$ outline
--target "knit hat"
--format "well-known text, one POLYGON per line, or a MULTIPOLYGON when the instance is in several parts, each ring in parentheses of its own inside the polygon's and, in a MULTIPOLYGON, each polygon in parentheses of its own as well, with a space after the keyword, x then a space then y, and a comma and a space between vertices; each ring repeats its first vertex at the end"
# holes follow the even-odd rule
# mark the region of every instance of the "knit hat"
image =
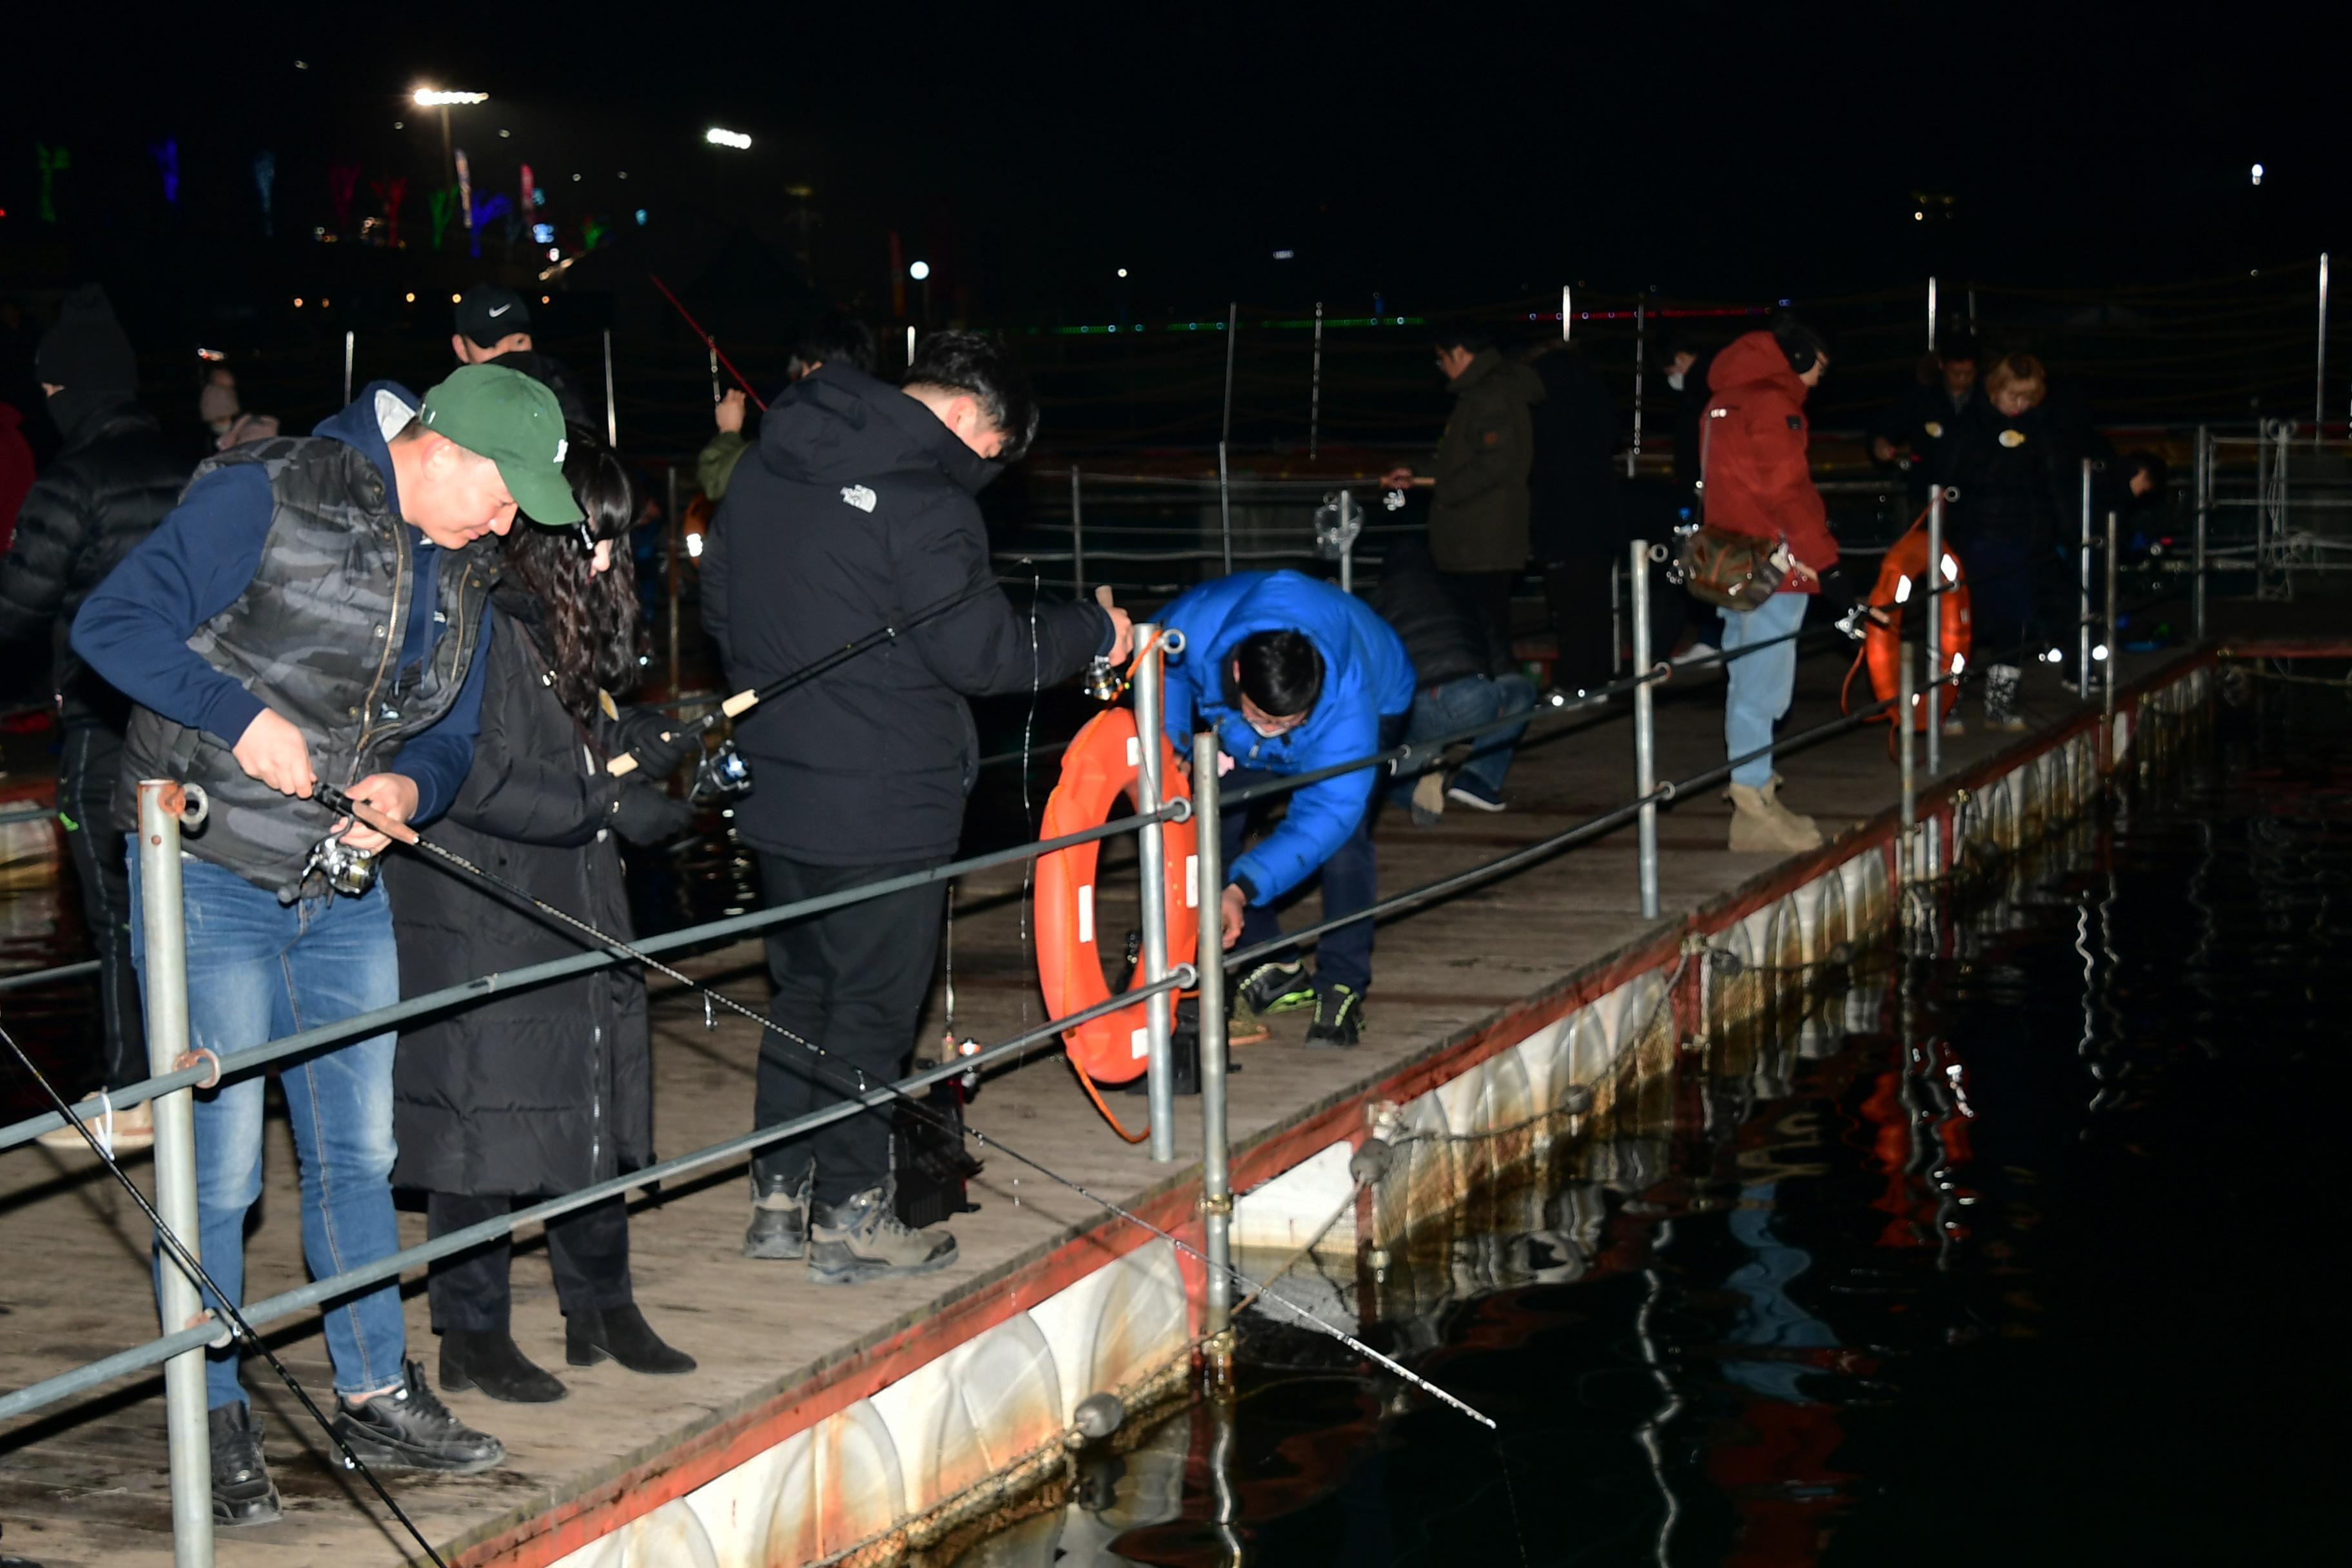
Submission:
POLYGON ((67 295, 56 322, 41 338, 37 352, 37 379, 42 383, 68 387, 79 393, 134 392, 139 383, 133 349, 117 321, 103 288, 89 283, 67 295))

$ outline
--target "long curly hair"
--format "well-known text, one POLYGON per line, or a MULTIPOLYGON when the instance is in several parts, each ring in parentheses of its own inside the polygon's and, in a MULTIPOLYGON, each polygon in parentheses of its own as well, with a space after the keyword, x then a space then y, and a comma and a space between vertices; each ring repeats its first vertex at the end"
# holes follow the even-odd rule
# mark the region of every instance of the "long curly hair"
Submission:
POLYGON ((576 429, 572 433, 563 465, 565 478, 585 517, 582 524, 549 527, 520 519, 505 538, 505 569, 541 606, 540 627, 559 700, 585 724, 593 721, 600 689, 619 697, 636 684, 646 647, 628 538, 635 517, 635 498, 626 469, 617 456, 576 429), (593 572, 593 543, 612 541, 611 565, 600 574, 593 572))

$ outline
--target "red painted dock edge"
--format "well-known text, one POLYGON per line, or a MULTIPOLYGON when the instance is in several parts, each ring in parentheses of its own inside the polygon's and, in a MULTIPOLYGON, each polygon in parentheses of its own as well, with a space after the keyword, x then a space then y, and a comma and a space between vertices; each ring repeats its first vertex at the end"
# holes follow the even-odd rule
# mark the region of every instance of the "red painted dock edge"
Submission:
MULTIPOLYGON (((978 1279, 957 1298, 908 1315, 867 1345, 853 1349, 803 1383, 526 1521, 466 1545, 451 1559, 457 1568, 541 1568, 703 1485, 883 1387, 1155 1237, 1108 1215, 1076 1228, 978 1279)), ((1345 1088, 1233 1150, 1232 1184, 1235 1193, 1250 1190, 1342 1139, 1360 1142, 1369 1104, 1407 1100, 1458 1076, 1647 970, 1675 964, 1688 943, 1713 936, 1848 859, 1874 852, 1893 859, 1900 813, 1892 807, 1804 856, 1781 863, 1713 901, 1659 922, 1568 980, 1455 1034, 1376 1081, 1345 1088)), ((1948 865, 1953 802, 2102 724, 2100 710, 2086 710, 1916 795, 1919 821, 1933 824, 1948 865)), ((1198 1167, 1151 1188, 1129 1207, 1148 1222, 1200 1247, 1198 1167)), ((2205 647, 2177 658, 2118 692, 2117 717, 2135 725, 2139 699, 2217 661, 2217 651, 2205 647)), ((1687 969, 1673 995, 1678 1034, 1685 1037, 1701 1027, 1698 971, 1687 969)), ((1179 1253, 1198 1333, 1202 1272, 1199 1258, 1179 1253)))

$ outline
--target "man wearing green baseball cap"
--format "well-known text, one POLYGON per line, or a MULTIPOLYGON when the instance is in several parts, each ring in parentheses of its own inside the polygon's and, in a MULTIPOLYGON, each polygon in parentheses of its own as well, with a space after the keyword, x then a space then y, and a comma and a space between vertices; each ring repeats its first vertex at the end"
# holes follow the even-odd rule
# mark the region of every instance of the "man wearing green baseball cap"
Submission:
MULTIPOLYGON (((565 427, 553 394, 512 368, 465 366, 422 397, 381 381, 306 437, 277 437, 237 447, 204 464, 174 510, 89 597, 71 634, 76 651, 133 701, 114 826, 135 829, 137 780, 169 777, 204 787, 211 815, 183 840, 187 997, 192 1043, 222 1056, 398 1001, 394 930, 383 889, 339 894, 321 872, 317 851, 328 837, 373 852, 385 837, 341 820, 310 798, 321 780, 400 821, 429 822, 455 797, 472 763, 499 547, 520 511, 542 524, 570 524, 583 516, 562 476, 565 427)), ((311 1272, 324 1279, 399 1248, 391 1194, 393 1033, 383 1033, 301 1059, 283 1070, 299 1160, 301 1238, 311 1272)), ((448 1413, 407 1352, 396 1284, 341 1301, 325 1317, 343 1440, 372 1467, 470 1474, 500 1461, 503 1446, 448 1413)), ((242 1074, 198 1099, 195 1108, 200 1257, 225 1291, 243 1295, 244 1224, 261 1186, 263 1078, 242 1074)), ((280 1508, 231 1352, 207 1366, 215 1521, 232 1526, 274 1521, 280 1508)), ((133 954, 142 953, 138 856, 131 851, 133 954)))

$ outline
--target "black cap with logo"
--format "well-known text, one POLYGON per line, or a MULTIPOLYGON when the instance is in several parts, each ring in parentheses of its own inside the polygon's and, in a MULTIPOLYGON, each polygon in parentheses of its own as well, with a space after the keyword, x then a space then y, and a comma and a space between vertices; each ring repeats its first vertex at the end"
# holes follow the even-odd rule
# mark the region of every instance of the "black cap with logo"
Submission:
POLYGON ((483 349, 490 348, 510 334, 530 330, 530 316, 523 298, 513 289, 495 284, 480 284, 464 292, 455 310, 455 330, 483 349))

